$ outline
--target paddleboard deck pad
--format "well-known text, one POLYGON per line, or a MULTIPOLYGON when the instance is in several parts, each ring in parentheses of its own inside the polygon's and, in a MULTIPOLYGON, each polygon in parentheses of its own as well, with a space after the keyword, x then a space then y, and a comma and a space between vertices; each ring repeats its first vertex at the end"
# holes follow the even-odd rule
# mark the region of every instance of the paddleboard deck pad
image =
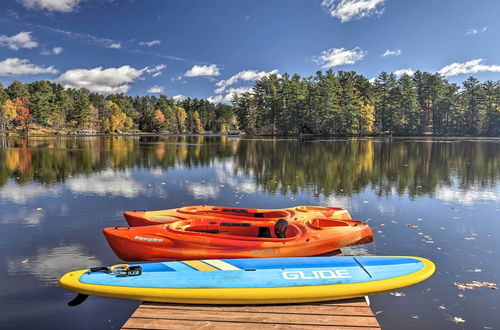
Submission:
POLYGON ((389 291, 419 283, 432 275, 435 270, 435 265, 427 259, 416 257, 380 256, 315 257, 252 259, 225 259, 158 262, 95 268, 70 272, 61 277, 59 284, 62 288, 83 294, 115 298, 160 302, 202 304, 271 304, 308 302, 344 299, 374 294, 389 291))

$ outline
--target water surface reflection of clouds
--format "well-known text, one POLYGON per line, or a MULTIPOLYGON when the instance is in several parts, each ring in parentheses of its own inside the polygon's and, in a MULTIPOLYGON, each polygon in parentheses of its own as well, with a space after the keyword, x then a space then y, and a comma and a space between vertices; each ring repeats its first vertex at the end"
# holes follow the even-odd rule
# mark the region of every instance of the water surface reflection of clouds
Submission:
MULTIPOLYGON (((347 208, 353 217, 367 222, 373 229, 376 242, 344 249, 344 254, 418 255, 436 261, 438 272, 423 285, 405 289, 406 298, 380 294, 372 300, 377 311, 384 310, 378 317, 381 321, 415 329, 433 325, 442 329, 455 327, 437 306, 444 305, 448 314, 462 317, 471 328, 499 327, 497 314, 492 308, 498 308, 498 290, 465 292, 462 299, 452 282, 479 280, 500 283, 498 238, 500 234, 498 218, 500 195, 499 175, 500 143, 456 140, 451 143, 437 143, 433 141, 368 139, 303 143, 292 140, 240 140, 236 143, 228 143, 218 138, 203 138, 203 144, 190 146, 180 143, 166 146, 165 142, 198 141, 201 137, 128 137, 116 138, 97 137, 89 139, 31 139, 20 159, 18 150, 0 149, 0 185, 0 260, 6 268, 0 286, 1 292, 9 292, 14 299, 0 301, 0 307, 9 315, 15 310, 23 310, 27 302, 65 294, 55 283, 63 272, 87 267, 120 263, 102 235, 102 227, 126 225, 120 212, 129 209, 160 209, 199 204, 222 205, 261 208, 282 208, 300 205, 321 205, 347 208), (44 145, 58 140, 58 150, 35 147, 34 142, 44 145), (408 310, 419 316, 419 321, 406 314, 408 310), (162 154, 148 144, 161 146, 162 154), (479 308, 481 319, 474 319, 479 308), (481 269, 480 274, 469 270, 481 269)), ((121 302, 96 299, 90 299, 106 320, 121 302)), ((73 327, 74 316, 59 310, 42 316, 67 320, 61 327, 73 327)), ((39 317, 43 314, 35 306, 29 313, 39 317)), ((16 144, 18 139, 3 139, 7 145, 16 144)), ((66 299, 54 302, 65 308, 66 299)), ((0 314, 0 322, 5 322, 5 316, 0 314)))
POLYGON ((471 188, 468 190, 459 189, 452 187, 441 187, 436 190, 435 197, 443 201, 451 203, 457 203, 469 206, 471 206, 479 202, 500 202, 500 189, 498 188, 491 190, 478 189, 471 188))
POLYGON ((220 187, 217 185, 212 183, 202 182, 198 182, 194 183, 190 183, 186 185, 188 190, 192 195, 195 199, 215 199, 219 196, 220 192, 220 187))
POLYGON ((86 176, 87 175, 80 175, 70 178, 66 181, 66 185, 74 194, 93 194, 101 196, 121 196, 130 198, 135 197, 145 190, 144 185, 134 179, 130 170, 121 171, 117 171, 110 169, 106 169, 106 170, 86 176))
POLYGON ((41 184, 35 183, 19 184, 13 181, 9 181, 6 185, 0 188, 0 199, 9 201, 18 204, 24 204, 35 199, 40 196, 54 196, 58 195, 61 191, 60 186, 53 185, 49 187, 41 184))
POLYGON ((83 246, 75 244, 71 245, 52 248, 40 248, 30 260, 29 257, 7 257, 7 272, 11 275, 16 275, 20 273, 30 273, 39 279, 44 285, 51 285, 56 283, 60 276, 69 271, 91 267, 99 266, 103 264, 100 259, 95 256, 88 254, 83 246))
POLYGON ((35 227, 40 225, 45 215, 43 210, 39 209, 40 210, 32 210, 26 207, 21 207, 14 211, 8 210, 10 211, 0 213, 1 224, 20 224, 26 227, 35 227))
POLYGON ((195 199, 215 199, 220 196, 222 189, 229 188, 234 191, 241 192, 248 194, 252 194, 257 191, 257 187, 251 175, 245 175, 238 172, 238 169, 233 159, 222 161, 214 161, 210 168, 203 169, 204 176, 207 178, 205 180, 194 182, 189 182, 185 185, 188 191, 195 199))

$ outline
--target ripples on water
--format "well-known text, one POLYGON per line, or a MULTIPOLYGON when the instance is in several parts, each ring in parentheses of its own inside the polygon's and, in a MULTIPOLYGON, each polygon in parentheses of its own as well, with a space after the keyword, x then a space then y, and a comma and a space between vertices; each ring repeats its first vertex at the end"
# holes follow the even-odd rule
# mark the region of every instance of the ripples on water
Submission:
POLYGON ((456 328, 457 317, 466 321, 457 325, 472 329, 500 328, 497 311, 500 307, 499 291, 479 287, 472 291, 459 291, 453 282, 489 281, 499 284, 500 190, 500 139, 356 139, 299 141, 283 139, 249 139, 192 136, 188 137, 124 137, 0 138, 0 258, 3 268, 0 284, 0 325, 7 328, 100 328, 119 328, 137 306, 136 302, 91 297, 76 309, 65 306, 73 295, 57 287, 57 278, 67 271, 92 266, 119 263, 100 232, 104 226, 125 225, 121 212, 127 209, 160 209, 196 204, 232 205, 244 207, 279 208, 300 205, 342 206, 348 208, 354 218, 366 220, 374 230, 376 242, 344 250, 353 254, 416 255, 433 259, 439 270, 427 282, 390 294, 372 297, 372 308, 384 329, 456 328))

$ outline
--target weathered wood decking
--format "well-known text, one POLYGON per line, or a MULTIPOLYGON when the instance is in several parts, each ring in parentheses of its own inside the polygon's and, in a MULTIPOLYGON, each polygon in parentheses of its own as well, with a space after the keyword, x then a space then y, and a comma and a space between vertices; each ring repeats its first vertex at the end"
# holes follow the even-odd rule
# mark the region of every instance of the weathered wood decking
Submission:
POLYGON ((250 329, 315 329, 320 328, 351 329, 381 329, 370 308, 363 297, 340 301, 285 305, 232 306, 188 305, 153 303, 146 302, 140 305, 131 317, 124 325, 122 329, 250 329))
MULTIPOLYGON (((380 329, 380 326, 367 302, 364 298, 356 298, 348 300, 284 305, 264 305, 242 306, 220 305, 187 305, 145 302, 141 304, 123 326, 125 330, 138 329, 249 329, 311 329, 324 328, 353 330, 354 329, 380 329)), ((332 256, 341 255, 341 251, 335 250, 322 256, 332 256)))

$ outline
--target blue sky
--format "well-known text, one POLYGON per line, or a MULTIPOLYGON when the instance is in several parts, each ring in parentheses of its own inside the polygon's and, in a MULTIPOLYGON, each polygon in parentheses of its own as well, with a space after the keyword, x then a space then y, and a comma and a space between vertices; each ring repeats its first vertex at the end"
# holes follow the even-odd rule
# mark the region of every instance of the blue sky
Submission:
POLYGON ((2 0, 0 8, 0 82, 5 86, 16 80, 27 82, 42 79, 56 81, 68 86, 85 87, 101 93, 122 92, 132 95, 156 94, 160 92, 179 99, 183 96, 207 98, 215 102, 229 99, 231 94, 245 91, 256 79, 272 72, 298 73, 303 76, 313 75, 317 70, 354 70, 372 79, 383 71, 399 73, 414 70, 440 72, 451 81, 459 83, 471 75, 483 80, 500 80, 500 1, 496 0, 413 0, 150 0, 2 0))

